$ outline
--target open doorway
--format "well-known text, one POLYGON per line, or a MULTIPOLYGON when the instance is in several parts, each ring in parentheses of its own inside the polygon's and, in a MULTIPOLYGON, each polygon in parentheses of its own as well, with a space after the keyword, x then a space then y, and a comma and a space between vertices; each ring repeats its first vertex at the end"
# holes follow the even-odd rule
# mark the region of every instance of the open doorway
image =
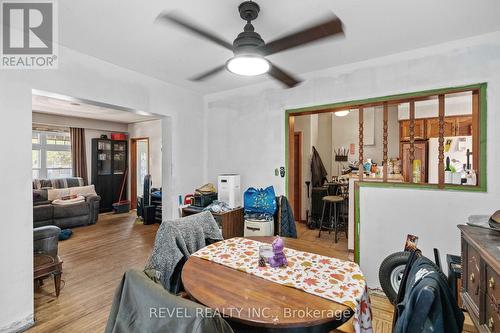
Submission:
POLYGON ((144 188, 144 177, 150 173, 150 161, 149 138, 131 138, 131 204, 133 209, 137 208, 137 196, 143 196, 144 188))
MULTIPOLYGON (((170 127, 168 118, 150 113, 107 104, 40 91, 32 91, 32 165, 34 249, 33 256, 33 275, 35 283, 35 310, 37 314, 60 293, 63 298, 75 293, 88 291, 74 289, 78 283, 70 280, 74 276, 79 276, 84 266, 88 270, 93 260, 76 262, 84 249, 95 248, 107 242, 109 234, 126 237, 133 233, 140 237, 153 237, 159 225, 147 226, 137 222, 137 211, 131 210, 120 211, 112 206, 120 200, 131 200, 131 189, 135 187, 135 196, 142 194, 142 183, 146 174, 152 174, 153 186, 160 188, 160 199, 156 201, 161 215, 164 205, 161 200, 162 168, 171 158, 171 145, 162 150, 163 142, 170 142, 168 134, 170 127), (53 276, 54 283, 43 282, 53 276)), ((171 179, 165 179, 166 184, 171 179)))

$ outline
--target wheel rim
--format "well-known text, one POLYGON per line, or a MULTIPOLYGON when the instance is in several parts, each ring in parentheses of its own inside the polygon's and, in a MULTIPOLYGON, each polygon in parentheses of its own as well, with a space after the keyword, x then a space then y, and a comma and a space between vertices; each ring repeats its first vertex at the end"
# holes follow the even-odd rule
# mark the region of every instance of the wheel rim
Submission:
POLYGON ((399 265, 393 269, 391 273, 390 278, 391 285, 396 294, 398 293, 400 284, 402 279, 405 267, 405 265, 399 265))

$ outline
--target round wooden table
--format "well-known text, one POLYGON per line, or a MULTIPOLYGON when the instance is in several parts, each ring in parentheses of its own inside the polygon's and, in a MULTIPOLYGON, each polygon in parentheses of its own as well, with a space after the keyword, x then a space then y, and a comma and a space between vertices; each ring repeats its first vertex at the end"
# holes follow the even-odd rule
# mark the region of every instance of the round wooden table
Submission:
MULTIPOLYGON (((296 332, 324 332, 335 328, 348 321, 354 312, 348 307, 294 288, 286 286, 200 258, 191 256, 185 264, 182 271, 182 282, 187 293, 194 299, 200 303, 219 312, 234 323, 248 327, 259 327, 273 330, 296 332)), ((314 243, 297 239, 283 238, 285 242, 285 247, 307 252, 325 255, 314 243)), ((273 237, 249 237, 251 239, 267 243, 272 243, 273 237)))

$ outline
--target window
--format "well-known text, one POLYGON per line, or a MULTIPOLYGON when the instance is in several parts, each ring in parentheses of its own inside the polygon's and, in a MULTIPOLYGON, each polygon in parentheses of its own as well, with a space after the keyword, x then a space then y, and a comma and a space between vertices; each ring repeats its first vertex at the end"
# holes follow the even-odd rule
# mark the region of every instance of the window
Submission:
POLYGON ((427 188, 467 189, 484 191, 486 187, 486 167, 485 163, 486 143, 486 84, 478 84, 470 86, 419 92, 323 106, 287 111, 288 121, 288 141, 293 130, 294 118, 307 115, 332 113, 332 151, 330 155, 333 161, 345 161, 331 170, 333 178, 342 174, 358 177, 362 181, 374 181, 417 185, 423 185, 427 188), (338 150, 345 153, 344 160, 336 159, 338 150))
POLYGON ((34 129, 32 135, 32 178, 45 178, 52 179, 57 178, 72 177, 71 143, 69 132, 51 130, 53 131, 44 131, 34 129))

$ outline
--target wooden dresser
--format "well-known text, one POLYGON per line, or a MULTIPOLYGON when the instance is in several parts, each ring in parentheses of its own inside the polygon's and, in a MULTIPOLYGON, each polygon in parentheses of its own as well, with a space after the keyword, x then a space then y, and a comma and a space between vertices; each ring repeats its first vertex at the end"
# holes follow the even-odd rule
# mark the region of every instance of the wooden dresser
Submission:
POLYGON ((461 241, 463 274, 462 291, 463 305, 468 311, 475 325, 479 332, 492 333, 500 332, 500 232, 493 231, 481 228, 462 225, 457 226, 461 231, 461 241))
MULTIPOLYGON (((243 237, 244 229, 244 212, 243 208, 237 208, 226 212, 218 213, 211 212, 214 218, 221 229, 223 238, 227 239, 235 237, 243 237)), ((182 217, 192 215, 198 213, 202 211, 202 209, 190 206, 182 209, 182 217)))

